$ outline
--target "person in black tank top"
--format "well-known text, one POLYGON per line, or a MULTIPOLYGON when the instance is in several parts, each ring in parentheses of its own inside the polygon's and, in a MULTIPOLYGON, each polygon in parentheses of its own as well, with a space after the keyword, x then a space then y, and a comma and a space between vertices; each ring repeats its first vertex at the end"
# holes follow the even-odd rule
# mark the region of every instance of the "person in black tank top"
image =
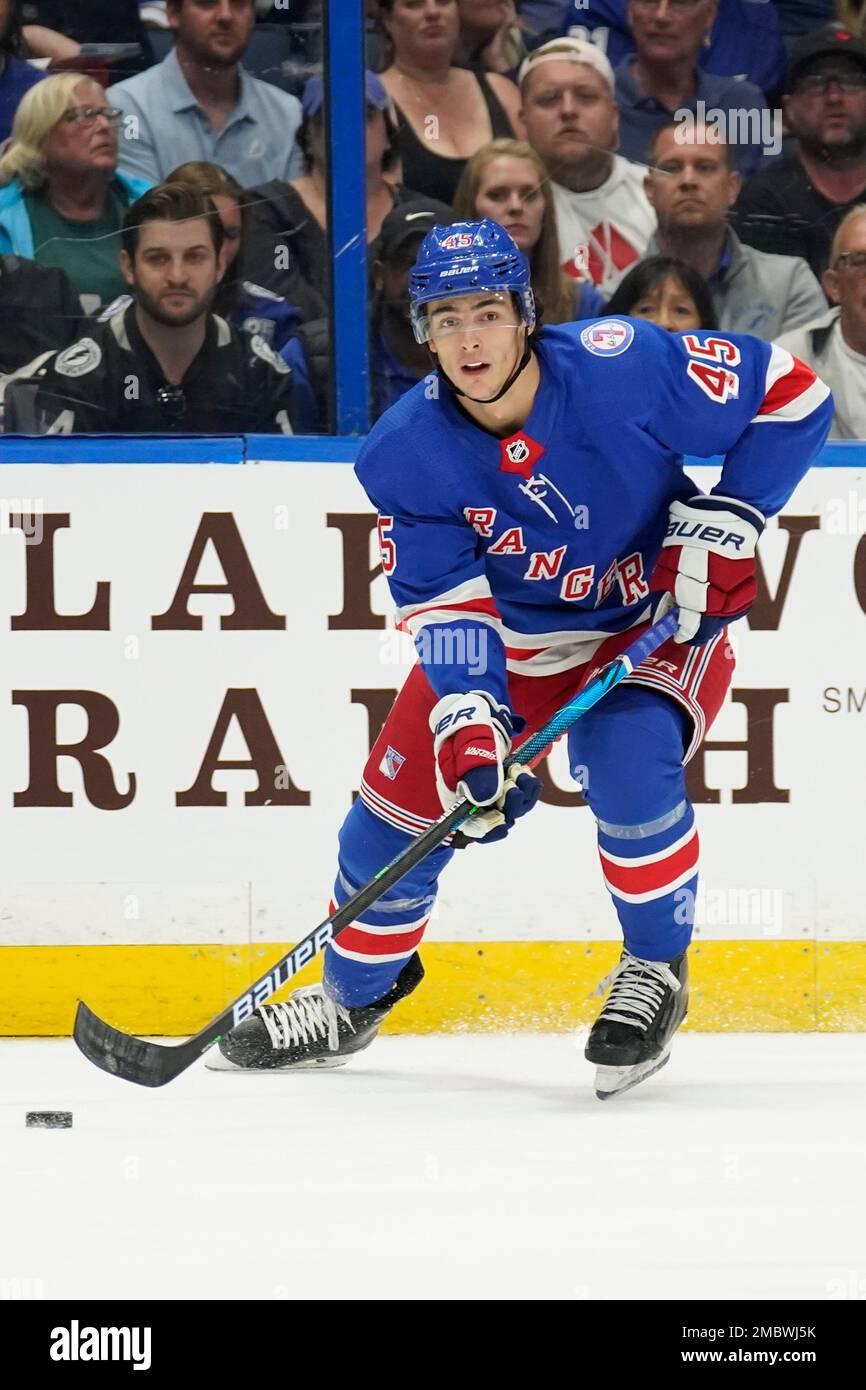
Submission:
POLYGON ((380 0, 380 22, 389 43, 389 65, 381 76, 393 101, 398 123, 398 139, 404 182, 424 195, 450 204, 469 156, 493 139, 522 135, 519 91, 513 82, 499 74, 455 67, 453 59, 460 39, 459 17, 456 0, 435 0, 421 7, 406 0, 380 0), (482 98, 489 130, 474 136, 481 122, 476 90, 482 98), (438 130, 440 120, 444 131, 441 139, 438 130), (443 145, 452 153, 440 153, 443 145))
MULTIPOLYGON (((432 142, 419 139, 401 108, 395 102, 404 182, 410 187, 452 206, 455 192, 469 157, 450 157, 435 154, 432 142)), ((492 133, 490 139, 514 137, 513 127, 504 109, 482 73, 472 73, 477 80, 489 114, 492 133)))

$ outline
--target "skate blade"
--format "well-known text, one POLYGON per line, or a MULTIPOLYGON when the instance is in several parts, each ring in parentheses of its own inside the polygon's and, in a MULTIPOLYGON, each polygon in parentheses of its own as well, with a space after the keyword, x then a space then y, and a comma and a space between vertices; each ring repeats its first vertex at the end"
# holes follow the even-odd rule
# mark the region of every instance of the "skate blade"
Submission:
POLYGON ((217 1048, 212 1048, 205 1059, 205 1068, 212 1071, 227 1071, 259 1075, 272 1074, 281 1075, 302 1070, 318 1070, 333 1069, 347 1064, 351 1056, 321 1058, 307 1061, 301 1061, 282 1067, 245 1067, 233 1062, 222 1054, 217 1048))
POLYGON ((631 1089, 658 1072, 666 1065, 670 1057, 670 1049, 658 1058, 648 1062, 620 1068, 600 1065, 596 1067, 595 1088, 596 1096, 602 1100, 610 1099, 631 1089))

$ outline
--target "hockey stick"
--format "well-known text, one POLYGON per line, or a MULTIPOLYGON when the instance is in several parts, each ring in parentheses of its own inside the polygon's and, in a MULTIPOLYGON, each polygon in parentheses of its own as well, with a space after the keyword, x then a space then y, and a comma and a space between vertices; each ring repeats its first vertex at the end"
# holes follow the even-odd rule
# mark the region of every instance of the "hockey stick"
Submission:
MULTIPOLYGON (((204 1028, 182 1044, 165 1044, 144 1040, 109 1026, 79 1000, 73 1034, 77 1046, 92 1063, 110 1074, 146 1087, 160 1087, 180 1075, 226 1032, 246 1018, 328 945, 337 935, 443 841, 460 824, 481 809, 462 799, 372 878, 204 1028)), ((523 743, 506 765, 531 765, 561 735, 675 632, 679 616, 674 608, 603 669, 592 682, 552 716, 546 725, 523 743)))

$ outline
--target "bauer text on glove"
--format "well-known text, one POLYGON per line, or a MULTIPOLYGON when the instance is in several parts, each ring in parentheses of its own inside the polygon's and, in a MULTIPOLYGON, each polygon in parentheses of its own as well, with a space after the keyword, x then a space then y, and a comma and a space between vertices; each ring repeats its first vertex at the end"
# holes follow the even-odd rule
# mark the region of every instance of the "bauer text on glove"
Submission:
MULTIPOLYGON (((688 502, 673 501, 670 509, 668 527, 659 559, 650 579, 651 591, 667 593, 679 608, 679 624, 673 640, 698 645, 708 642, 728 623, 747 614, 756 598, 756 572, 755 549, 766 520, 758 510, 734 498, 713 495, 692 497, 688 502)), ((670 601, 655 611, 658 618, 670 606, 670 601)))

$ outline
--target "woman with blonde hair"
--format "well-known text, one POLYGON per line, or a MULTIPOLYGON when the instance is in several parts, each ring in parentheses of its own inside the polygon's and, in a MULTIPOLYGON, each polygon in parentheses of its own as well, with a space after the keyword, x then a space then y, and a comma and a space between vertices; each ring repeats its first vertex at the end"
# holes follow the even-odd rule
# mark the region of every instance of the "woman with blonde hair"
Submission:
POLYGON ((118 131, 123 115, 108 105, 101 85, 80 73, 64 73, 48 77, 26 92, 15 114, 11 139, 0 161, 0 253, 12 253, 63 269, 81 298, 84 312, 91 314, 126 288, 118 266, 121 222, 128 206, 151 186, 148 181, 118 173, 118 131))
POLYGON ((456 218, 463 220, 489 218, 497 222, 510 234, 530 263, 533 291, 543 307, 545 323, 561 323, 605 313, 605 299, 591 284, 576 281, 562 271, 554 204, 546 167, 528 142, 499 138, 484 146, 468 161, 455 195, 454 206, 456 218))

